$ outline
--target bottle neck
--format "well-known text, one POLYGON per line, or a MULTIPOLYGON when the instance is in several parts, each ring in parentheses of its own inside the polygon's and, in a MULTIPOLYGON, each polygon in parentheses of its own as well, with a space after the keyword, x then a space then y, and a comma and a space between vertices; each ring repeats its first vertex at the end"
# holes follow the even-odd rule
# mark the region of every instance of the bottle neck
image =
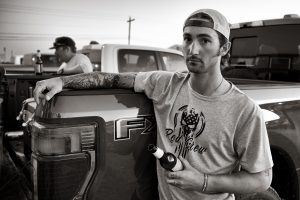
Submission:
POLYGON ((156 153, 155 151, 153 154, 154 156, 159 159, 159 158, 163 157, 164 153, 165 152, 161 149, 157 147, 156 153))

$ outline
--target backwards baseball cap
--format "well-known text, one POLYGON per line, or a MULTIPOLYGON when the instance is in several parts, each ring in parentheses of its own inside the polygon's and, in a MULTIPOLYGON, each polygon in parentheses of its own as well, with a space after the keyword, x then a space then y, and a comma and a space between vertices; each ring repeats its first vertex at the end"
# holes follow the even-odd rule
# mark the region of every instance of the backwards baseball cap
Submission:
POLYGON ((54 44, 53 42, 53 47, 49 48, 51 49, 55 49, 61 46, 64 46, 75 47, 75 43, 74 40, 68 37, 62 36, 64 37, 60 37, 56 38, 54 44))
POLYGON ((187 26, 207 27, 219 32, 220 33, 226 38, 229 40, 230 31, 229 24, 225 17, 222 14, 215 10, 211 9, 199 9, 191 14, 185 21, 183 29, 187 26))

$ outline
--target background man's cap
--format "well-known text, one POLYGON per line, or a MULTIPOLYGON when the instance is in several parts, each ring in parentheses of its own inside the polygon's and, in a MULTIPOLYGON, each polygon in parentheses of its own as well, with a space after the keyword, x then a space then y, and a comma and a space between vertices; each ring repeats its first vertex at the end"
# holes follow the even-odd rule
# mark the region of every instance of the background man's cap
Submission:
POLYGON ((51 49, 55 49, 61 46, 64 46, 75 47, 75 43, 74 40, 68 37, 62 36, 64 37, 60 37, 56 38, 54 44, 53 42, 53 47, 49 48, 51 49))
POLYGON ((217 31, 227 38, 229 41, 230 29, 229 24, 227 20, 222 14, 215 10, 211 9, 201 9, 192 13, 186 20, 183 28, 187 27, 185 26, 190 26, 207 27, 213 29, 217 31))

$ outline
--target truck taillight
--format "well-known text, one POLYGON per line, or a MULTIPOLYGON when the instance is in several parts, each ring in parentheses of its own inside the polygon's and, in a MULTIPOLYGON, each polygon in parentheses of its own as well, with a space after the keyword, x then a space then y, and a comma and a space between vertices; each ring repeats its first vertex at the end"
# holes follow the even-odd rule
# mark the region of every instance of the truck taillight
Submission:
POLYGON ((95 132, 95 127, 92 125, 87 125, 77 126, 78 125, 70 127, 53 127, 49 128, 34 126, 32 133, 32 145, 33 151, 39 154, 44 155, 60 155, 76 153, 89 150, 94 148, 95 132))
POLYGON ((97 151, 96 136, 99 137, 99 127, 99 123, 93 122, 91 118, 81 118, 79 123, 75 120, 70 120, 62 119, 55 121, 58 123, 41 123, 34 121, 29 124, 29 128, 31 131, 31 146, 32 152, 31 156, 33 169, 32 173, 33 187, 33 200, 47 200, 70 199, 82 199, 86 194, 88 186, 96 169, 96 157, 97 151))

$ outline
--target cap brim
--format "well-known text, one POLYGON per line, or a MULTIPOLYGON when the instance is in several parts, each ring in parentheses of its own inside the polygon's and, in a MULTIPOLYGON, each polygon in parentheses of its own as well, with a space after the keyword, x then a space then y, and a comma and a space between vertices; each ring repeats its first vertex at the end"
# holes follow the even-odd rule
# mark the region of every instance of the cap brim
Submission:
POLYGON ((55 49, 57 47, 51 47, 48 49, 55 49))

